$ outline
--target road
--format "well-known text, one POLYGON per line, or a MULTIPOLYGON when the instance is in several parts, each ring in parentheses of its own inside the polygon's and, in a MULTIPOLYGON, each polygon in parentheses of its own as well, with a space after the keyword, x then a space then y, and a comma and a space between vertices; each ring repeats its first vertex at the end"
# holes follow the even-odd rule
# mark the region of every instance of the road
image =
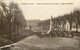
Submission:
POLYGON ((51 38, 49 37, 45 38, 47 37, 41 38, 40 38, 35 35, 28 37, 16 43, 15 44, 13 47, 10 48, 13 50, 80 50, 80 38, 78 37, 69 38, 63 37, 55 37, 51 38))

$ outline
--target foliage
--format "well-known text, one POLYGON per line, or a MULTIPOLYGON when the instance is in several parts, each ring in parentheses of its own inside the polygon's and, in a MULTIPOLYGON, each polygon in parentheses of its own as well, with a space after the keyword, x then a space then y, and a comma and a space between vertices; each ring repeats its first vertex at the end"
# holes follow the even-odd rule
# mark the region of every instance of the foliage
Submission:
MULTIPOLYGON (((65 25, 67 21, 69 22, 70 26, 70 31, 72 27, 72 25, 73 21, 76 25, 76 31, 78 31, 77 28, 78 30, 78 25, 80 25, 80 10, 79 9, 75 9, 74 11, 69 14, 64 14, 66 15, 59 16, 55 18, 53 18, 53 26, 57 26, 57 24, 59 28, 59 25, 65 25)), ((39 23, 39 27, 40 26, 42 25, 44 28, 46 24, 48 27, 49 23, 49 20, 45 20, 39 23)))
POLYGON ((19 34, 19 29, 22 28, 20 29, 25 28, 26 24, 26 21, 24 17, 23 13, 20 8, 18 4, 13 2, 9 3, 9 5, 7 5, 3 2, 0 2, 0 8, 1 6, 0 11, 0 33, 2 36, 6 35, 10 40, 11 38, 11 36, 15 35, 16 37, 16 34, 19 34))

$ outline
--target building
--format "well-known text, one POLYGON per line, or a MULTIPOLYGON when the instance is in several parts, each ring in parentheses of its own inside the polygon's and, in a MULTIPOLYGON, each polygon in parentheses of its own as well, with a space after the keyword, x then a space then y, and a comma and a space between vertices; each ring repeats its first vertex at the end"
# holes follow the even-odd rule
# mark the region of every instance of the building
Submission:
POLYGON ((38 24, 40 21, 41 20, 27 20, 27 29, 39 29, 38 24))

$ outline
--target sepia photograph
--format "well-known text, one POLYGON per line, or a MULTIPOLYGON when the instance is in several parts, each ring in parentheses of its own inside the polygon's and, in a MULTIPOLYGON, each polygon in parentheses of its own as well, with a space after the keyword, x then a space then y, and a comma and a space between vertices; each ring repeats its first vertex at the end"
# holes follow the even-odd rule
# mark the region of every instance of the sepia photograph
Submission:
POLYGON ((0 0, 0 50, 80 50, 80 0, 0 0))

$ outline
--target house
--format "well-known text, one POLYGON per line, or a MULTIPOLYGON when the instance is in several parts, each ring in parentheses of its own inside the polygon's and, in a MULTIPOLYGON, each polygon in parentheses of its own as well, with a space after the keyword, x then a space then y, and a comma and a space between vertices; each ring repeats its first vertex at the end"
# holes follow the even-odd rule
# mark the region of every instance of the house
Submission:
POLYGON ((40 21, 41 20, 27 20, 27 29, 39 29, 38 24, 40 21))

